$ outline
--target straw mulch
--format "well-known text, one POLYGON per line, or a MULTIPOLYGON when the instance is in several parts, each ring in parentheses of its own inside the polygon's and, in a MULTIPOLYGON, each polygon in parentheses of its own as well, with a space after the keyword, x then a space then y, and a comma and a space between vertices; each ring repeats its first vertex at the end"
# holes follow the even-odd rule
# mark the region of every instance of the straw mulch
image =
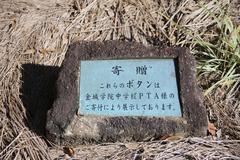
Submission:
MULTIPOLYGON (((42 64, 52 66, 60 66, 69 44, 75 41, 82 40, 92 40, 96 41, 113 40, 137 41, 145 45, 176 45, 194 47, 186 44, 192 40, 194 36, 199 35, 203 36, 214 24, 210 16, 209 11, 216 15, 220 13, 221 7, 228 6, 229 2, 224 0, 218 3, 203 1, 197 3, 193 0, 170 1, 166 0, 159 1, 151 0, 109 0, 103 1, 89 0, 5 0, 0 0, 0 96, 0 159, 51 159, 46 142, 33 131, 29 129, 31 125, 33 117, 26 111, 26 107, 22 101, 21 97, 23 93, 21 92, 22 80, 22 68, 23 64, 42 64)), ((200 146, 196 152, 191 152, 190 159, 200 159, 204 156, 210 158, 229 157, 236 158, 237 153, 231 151, 224 143, 220 144, 199 139, 195 139, 193 144, 188 140, 163 145, 159 142, 140 143, 139 145, 149 146, 158 159, 168 157, 173 159, 182 156, 188 156, 191 147, 194 151, 196 145, 200 146)), ((127 149, 116 149, 116 152, 110 153, 111 157, 125 157, 131 156, 135 151, 130 153, 127 149)), ((239 125, 232 125, 232 119, 228 119, 233 128, 233 133, 239 137, 240 128, 239 125)), ((227 145, 233 146, 239 142, 232 141, 227 145)), ((85 156, 93 154, 90 152, 85 152, 85 156)), ((107 145, 101 149, 107 147, 111 148, 113 145, 107 145)), ((228 115, 226 112, 225 119, 228 115)))
MULTIPOLYGON (((239 160, 240 150, 235 149, 240 147, 240 143, 236 144, 231 141, 214 141, 198 138, 188 138, 183 140, 173 141, 156 141, 150 142, 128 143, 111 143, 87 146, 80 146, 74 149, 75 154, 71 157, 73 160, 92 159, 104 159, 119 160, 128 159, 139 160, 144 159, 148 160, 157 159, 183 160, 187 159, 192 160, 200 159, 198 160, 207 159, 234 159, 239 160)), ((70 158, 69 154, 64 154, 61 149, 55 149, 51 150, 51 156, 57 160, 62 160, 70 158)))

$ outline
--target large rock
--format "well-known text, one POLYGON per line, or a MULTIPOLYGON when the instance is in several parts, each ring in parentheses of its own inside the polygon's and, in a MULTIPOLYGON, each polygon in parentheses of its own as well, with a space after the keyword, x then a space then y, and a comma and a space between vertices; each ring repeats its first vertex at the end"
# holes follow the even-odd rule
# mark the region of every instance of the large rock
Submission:
POLYGON ((48 113, 46 129, 48 138, 53 141, 60 144, 72 144, 70 145, 97 142, 134 141, 143 141, 160 138, 165 135, 180 133, 184 134, 186 136, 205 136, 207 132, 207 119, 206 110, 203 105, 201 93, 196 83, 195 72, 195 62, 193 57, 186 48, 174 47, 159 48, 155 47, 145 47, 140 44, 115 41, 108 41, 106 42, 78 42, 70 45, 64 61, 63 62, 57 83, 57 92, 56 99, 51 110, 48 113), (182 117, 170 117, 124 116, 111 116, 83 115, 78 113, 79 105, 79 76, 80 78, 79 70, 80 66, 79 65, 81 60, 110 59, 119 59, 122 58, 174 58, 176 62, 176 70, 179 94, 182 113, 182 117))

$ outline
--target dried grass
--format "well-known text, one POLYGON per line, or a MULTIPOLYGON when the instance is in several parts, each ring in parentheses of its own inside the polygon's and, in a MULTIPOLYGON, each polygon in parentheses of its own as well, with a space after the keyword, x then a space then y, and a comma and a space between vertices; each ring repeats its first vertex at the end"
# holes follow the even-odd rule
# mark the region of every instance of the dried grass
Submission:
MULTIPOLYGON (((157 141, 149 142, 127 143, 111 143, 95 145, 85 146, 80 146, 75 149, 75 154, 71 157, 73 160, 88 159, 108 159, 112 160, 133 159, 133 160, 140 159, 158 159, 183 160, 187 159, 191 160, 216 159, 232 159, 239 160, 239 151, 235 149, 240 146, 240 141, 216 141, 208 140, 200 138, 188 138, 176 141, 157 141), (232 155, 234 154, 238 155, 238 156, 232 155)), ((64 158, 70 158, 69 156, 65 155, 61 149, 51 149, 51 156, 57 160, 64 160, 64 158)))
MULTIPOLYGON (((27 63, 60 66, 69 44, 75 41, 82 40, 95 40, 99 41, 110 40, 116 40, 135 41, 140 42, 145 45, 176 45, 194 47, 194 45, 188 45, 197 35, 206 39, 210 39, 209 30, 216 23, 209 13, 216 15, 221 14, 222 9, 230 3, 223 0, 218 3, 214 1, 197 3, 192 0, 173 1, 135 0, 108 0, 104 1, 90 0, 57 0, 53 1, 43 0, 39 1, 17 0, 0 0, 0 12, 0 96, 0 159, 52 159, 49 155, 45 141, 27 128, 28 124, 31 123, 27 116, 26 110, 20 98, 21 76, 21 65, 27 63)), ((210 158, 214 158, 215 154, 210 152, 206 152, 210 158)), ((218 152, 226 153, 226 156, 231 154, 224 149, 218 152)), ((219 146, 215 143, 212 149, 219 146)), ((172 146, 167 146, 171 152, 172 146)), ((233 133, 239 134, 238 129, 233 133)), ((174 144, 180 147, 182 145, 174 144)), ((203 152, 195 152, 197 154, 203 152)))

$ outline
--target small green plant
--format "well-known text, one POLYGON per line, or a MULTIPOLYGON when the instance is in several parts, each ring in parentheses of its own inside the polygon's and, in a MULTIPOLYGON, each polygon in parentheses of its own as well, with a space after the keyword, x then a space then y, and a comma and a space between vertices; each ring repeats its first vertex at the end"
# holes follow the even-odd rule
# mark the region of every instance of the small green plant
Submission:
POLYGON ((195 43, 194 47, 193 52, 199 58, 198 65, 198 73, 201 77, 201 74, 209 74, 214 73, 217 77, 217 82, 212 85, 205 91, 205 95, 209 94, 212 91, 218 86, 225 87, 229 90, 234 83, 238 83, 238 79, 240 78, 240 26, 233 23, 232 19, 226 15, 220 18, 221 17, 215 17, 217 24, 216 32, 215 37, 209 42, 200 37, 195 38, 194 43, 195 43))
POLYGON ((170 33, 167 40, 171 45, 184 46, 189 47, 197 60, 197 67, 198 77, 213 75, 210 81, 207 77, 206 87, 204 86, 205 91, 205 95, 207 95, 213 91, 219 86, 224 88, 226 92, 232 88, 238 89, 235 84, 240 82, 240 25, 236 24, 232 18, 229 14, 229 2, 214 0, 202 6, 197 10, 188 15, 184 19, 178 18, 174 19, 173 17, 177 15, 181 8, 174 14, 171 17, 167 15, 160 14, 169 21, 165 24, 169 24, 169 31, 170 33), (176 38, 175 35, 179 35, 176 38))

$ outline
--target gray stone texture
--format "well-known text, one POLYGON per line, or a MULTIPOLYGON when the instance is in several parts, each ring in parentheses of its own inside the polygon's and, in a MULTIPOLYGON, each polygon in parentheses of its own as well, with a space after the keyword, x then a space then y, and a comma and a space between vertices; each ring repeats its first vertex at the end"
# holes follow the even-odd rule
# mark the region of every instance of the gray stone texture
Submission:
POLYGON ((111 142, 122 141, 120 142, 131 141, 144 141, 158 139, 165 135, 172 134, 181 133, 187 136, 205 136, 207 133, 207 117, 206 110, 202 101, 202 95, 197 85, 195 75, 195 60, 187 48, 173 47, 146 47, 138 43, 133 42, 107 41, 105 42, 77 42, 71 45, 68 50, 64 61, 63 62, 56 85, 57 93, 53 106, 48 112, 46 128, 48 139, 62 145, 73 145, 89 143, 111 142), (124 58, 174 58, 175 60, 178 85, 181 106, 183 118, 165 117, 115 117, 93 116, 86 116, 78 115, 79 101, 79 64, 80 60, 111 59, 121 59, 124 58))

